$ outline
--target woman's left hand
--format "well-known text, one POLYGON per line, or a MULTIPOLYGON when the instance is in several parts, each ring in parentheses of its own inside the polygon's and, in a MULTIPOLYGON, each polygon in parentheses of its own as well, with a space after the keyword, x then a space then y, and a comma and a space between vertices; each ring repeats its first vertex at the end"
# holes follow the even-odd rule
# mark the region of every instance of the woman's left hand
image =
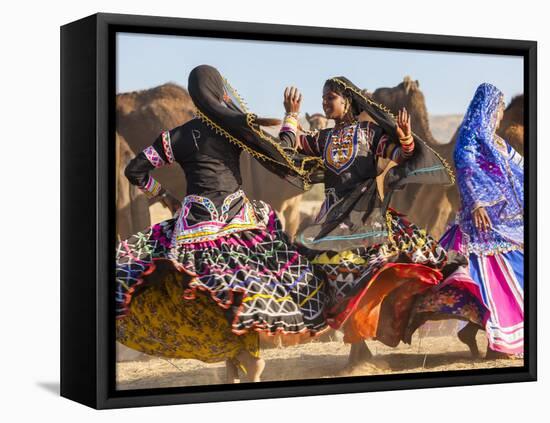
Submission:
POLYGON ((398 111, 397 124, 396 128, 397 134, 400 140, 405 139, 410 137, 412 133, 411 128, 411 115, 407 112, 406 108, 404 108, 398 111))

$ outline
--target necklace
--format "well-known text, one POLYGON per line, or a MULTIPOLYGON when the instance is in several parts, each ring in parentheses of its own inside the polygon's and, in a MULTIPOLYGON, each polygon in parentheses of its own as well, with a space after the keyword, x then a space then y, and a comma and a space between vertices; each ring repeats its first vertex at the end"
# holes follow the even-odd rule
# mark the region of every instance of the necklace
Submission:
POLYGON ((359 122, 351 125, 345 125, 340 128, 336 128, 336 126, 329 132, 323 154, 323 158, 326 166, 335 173, 339 174, 350 167, 354 160, 358 149, 358 136, 359 122))
POLYGON ((353 126, 357 124, 359 122, 356 120, 341 120, 341 121, 336 123, 333 129, 334 130, 338 130, 347 126, 353 126))

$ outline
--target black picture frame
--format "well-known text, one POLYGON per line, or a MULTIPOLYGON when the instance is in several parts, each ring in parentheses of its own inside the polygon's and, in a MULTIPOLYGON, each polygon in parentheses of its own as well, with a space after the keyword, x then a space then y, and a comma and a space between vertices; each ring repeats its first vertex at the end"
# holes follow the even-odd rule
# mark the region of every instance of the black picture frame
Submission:
POLYGON ((98 409, 314 395, 533 381, 537 379, 537 324, 536 303, 537 293, 536 254, 537 236, 536 177, 537 43, 527 41, 294 26, 99 13, 61 27, 61 396, 98 409), (522 56, 524 60, 526 191, 525 290, 525 350, 524 367, 325 379, 122 391, 115 390, 114 298, 112 294, 114 285, 115 217, 114 185, 115 105, 115 37, 117 32, 203 36, 207 37, 409 49, 454 52, 486 53, 522 56))

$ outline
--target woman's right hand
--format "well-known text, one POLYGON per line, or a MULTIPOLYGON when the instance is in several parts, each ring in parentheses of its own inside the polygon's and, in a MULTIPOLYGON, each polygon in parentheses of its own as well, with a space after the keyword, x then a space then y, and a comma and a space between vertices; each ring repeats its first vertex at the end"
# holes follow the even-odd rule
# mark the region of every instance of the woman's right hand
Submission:
POLYGON ((478 207, 472 212, 474 223, 476 227, 479 231, 486 232, 492 228, 492 223, 487 212, 484 207, 478 207))
POLYGON ((284 105, 286 113, 298 113, 300 110, 302 98, 302 95, 297 88, 293 87, 287 87, 284 92, 284 105))
POLYGON ((175 214, 177 210, 181 207, 181 202, 171 194, 168 191, 161 196, 161 202, 169 209, 172 214, 175 214))

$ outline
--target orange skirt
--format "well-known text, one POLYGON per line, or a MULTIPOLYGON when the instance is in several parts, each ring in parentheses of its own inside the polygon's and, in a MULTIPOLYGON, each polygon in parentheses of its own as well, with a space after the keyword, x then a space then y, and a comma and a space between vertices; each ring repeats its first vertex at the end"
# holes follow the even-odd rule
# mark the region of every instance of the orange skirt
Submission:
POLYGON ((345 312, 333 319, 343 325, 345 342, 352 343, 358 342, 364 339, 375 339, 389 346, 397 346, 401 340, 407 324, 413 301, 416 295, 425 291, 440 281, 442 276, 439 271, 424 265, 415 264, 388 263, 369 282, 360 294, 355 297, 348 305, 345 312))

